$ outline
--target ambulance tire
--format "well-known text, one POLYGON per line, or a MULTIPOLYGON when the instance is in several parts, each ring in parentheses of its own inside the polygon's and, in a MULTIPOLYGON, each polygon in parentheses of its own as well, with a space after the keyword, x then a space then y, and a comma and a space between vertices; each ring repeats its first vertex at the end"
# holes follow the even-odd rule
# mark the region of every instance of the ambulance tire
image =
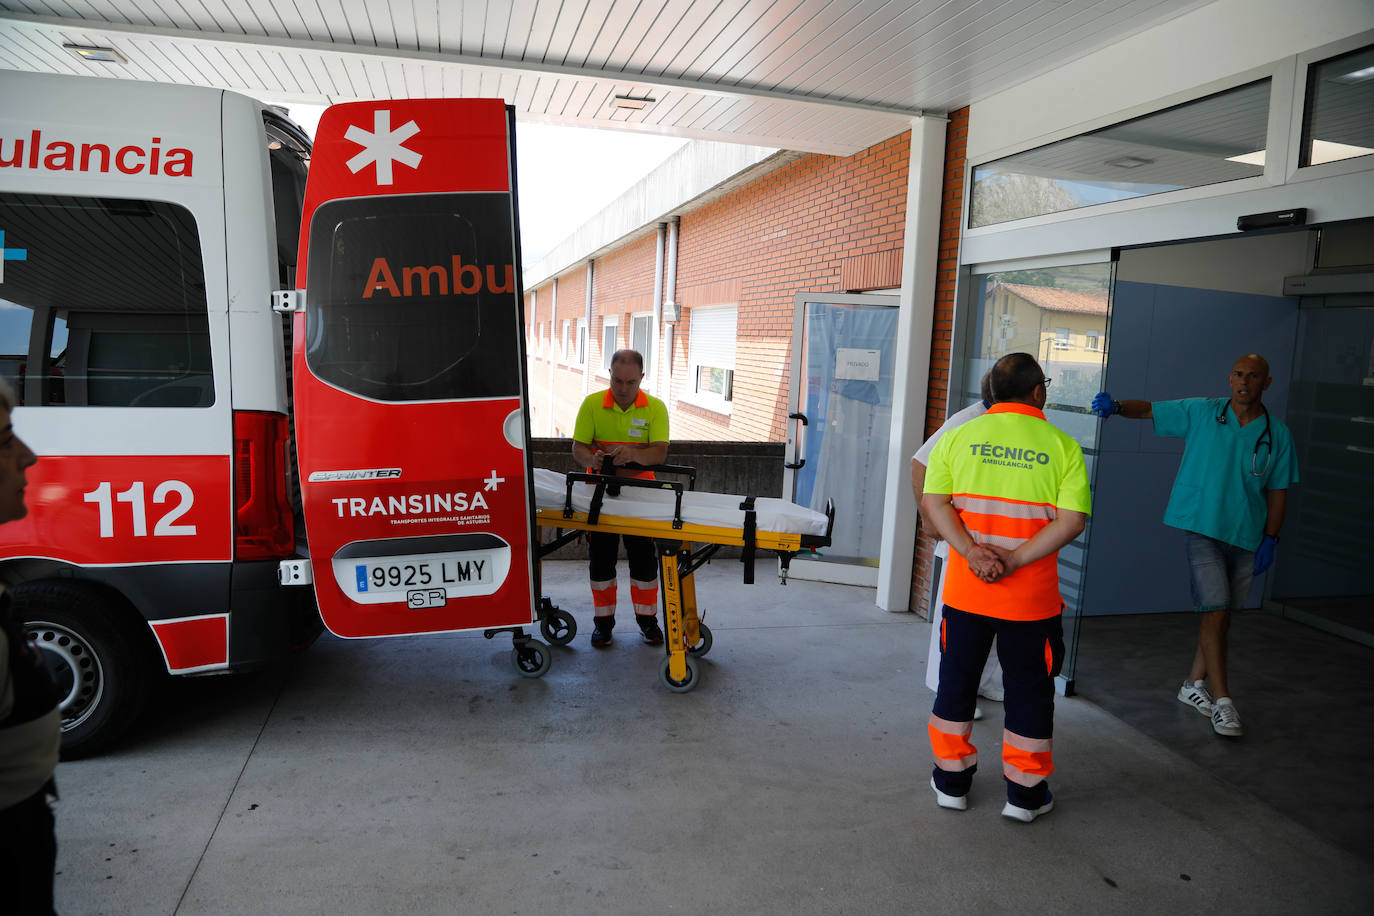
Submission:
POLYGON ((696 645, 687 649, 689 656, 698 657, 705 656, 710 650, 713 644, 713 634, 707 625, 703 623, 698 624, 700 640, 696 645))
POLYGON ((526 640, 523 645, 512 648, 511 653, 512 664, 518 674, 527 678, 536 678, 541 677, 551 668, 552 656, 548 646, 536 640, 526 640))
POLYGON ((564 646, 571 642, 577 633, 577 624, 573 614, 555 607, 546 610, 545 617, 540 622, 540 631, 544 638, 553 646, 564 646))
POLYGON ((699 665, 696 659, 689 654, 685 657, 686 667, 686 676, 680 681, 675 680, 670 673, 671 657, 665 658, 660 667, 660 677, 665 686, 672 692, 683 693, 694 689, 699 680, 699 665))
POLYGON ((119 613, 118 601, 90 587, 75 583, 46 581, 20 585, 13 590, 14 612, 37 642, 64 695, 59 703, 62 713, 62 759, 71 760, 99 753, 118 740, 141 713, 151 685, 152 668, 133 628, 124 622, 133 618, 119 613))

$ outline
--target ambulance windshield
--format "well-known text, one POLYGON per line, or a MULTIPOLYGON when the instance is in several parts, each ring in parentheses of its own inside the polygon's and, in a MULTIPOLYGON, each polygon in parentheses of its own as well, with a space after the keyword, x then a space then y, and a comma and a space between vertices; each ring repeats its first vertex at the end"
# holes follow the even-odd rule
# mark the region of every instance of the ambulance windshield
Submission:
POLYGON ((514 269, 511 197, 508 193, 463 193, 457 194, 355 198, 330 201, 319 207, 312 219, 307 276, 307 365, 318 378, 358 395, 384 401, 417 401, 521 396, 520 303, 514 269))

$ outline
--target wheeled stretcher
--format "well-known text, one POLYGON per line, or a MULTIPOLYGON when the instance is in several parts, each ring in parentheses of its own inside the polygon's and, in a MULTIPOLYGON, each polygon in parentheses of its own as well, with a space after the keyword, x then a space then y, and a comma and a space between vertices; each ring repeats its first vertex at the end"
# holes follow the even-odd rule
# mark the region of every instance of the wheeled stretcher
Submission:
MULTIPOLYGON (((696 492, 694 468, 662 464, 646 469, 688 478, 686 484, 673 480, 627 478, 604 474, 574 472, 565 474, 534 468, 537 527, 555 529, 554 539, 535 548, 539 560, 589 530, 653 538, 659 559, 666 654, 659 676, 670 691, 685 692, 696 687, 701 675, 696 659, 710 651, 713 635, 698 613, 692 574, 723 546, 741 546, 745 584, 753 584, 757 550, 775 550, 780 562, 780 577, 784 586, 790 560, 797 552, 829 545, 834 521, 833 503, 822 513, 781 499, 696 492)), ((542 633, 554 645, 568 644, 577 632, 574 619, 543 596, 540 616, 542 633)))

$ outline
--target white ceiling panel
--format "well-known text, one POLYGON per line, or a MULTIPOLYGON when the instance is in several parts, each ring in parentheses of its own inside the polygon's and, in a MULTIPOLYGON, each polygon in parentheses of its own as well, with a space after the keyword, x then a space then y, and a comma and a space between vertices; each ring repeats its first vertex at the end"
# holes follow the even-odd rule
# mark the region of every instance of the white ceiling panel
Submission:
POLYGON ((915 115, 943 114, 1208 2, 1204 0, 658 0, 127 0, 0 0, 0 68, 207 85, 280 101, 317 104, 367 98, 434 96, 501 96, 526 120, 621 129, 847 156, 906 129, 915 115), (83 62, 61 49, 64 43, 115 48, 129 61, 125 65, 83 62), (647 109, 630 111, 611 104, 617 93, 653 98, 647 109))

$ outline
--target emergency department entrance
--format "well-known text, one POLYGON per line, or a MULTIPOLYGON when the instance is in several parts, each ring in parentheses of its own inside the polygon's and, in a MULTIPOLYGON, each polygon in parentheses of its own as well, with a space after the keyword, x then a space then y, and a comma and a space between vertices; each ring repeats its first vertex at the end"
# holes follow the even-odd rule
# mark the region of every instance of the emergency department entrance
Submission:
POLYGON ((1087 409, 1095 391, 1106 389, 1116 397, 1150 400, 1226 396, 1226 378, 1235 357, 1254 351, 1269 359, 1273 380, 1263 402, 1293 433, 1302 481, 1291 490, 1281 549, 1272 570, 1256 579, 1249 601, 1349 638, 1374 644, 1374 613, 1366 562, 1374 540, 1361 523, 1374 507, 1367 481, 1374 470, 1374 294, 1284 295, 1285 291, 1359 288, 1371 276, 1356 270, 1324 273, 1317 251, 1374 251, 1374 221, 1354 221, 1321 228, 1140 247, 1105 253, 1105 260, 969 268, 965 276, 964 331, 955 342, 962 390, 951 411, 975 400, 980 377, 1000 355, 1017 350, 1034 353, 1052 380, 1045 416, 1082 445, 1094 488, 1094 512, 1085 534, 1060 553, 1061 590, 1065 596, 1066 690, 1074 679, 1078 633, 1084 617, 1186 611, 1191 607, 1181 532, 1161 523, 1182 448, 1181 440, 1156 437, 1150 422, 1098 418, 1087 409))
MULTIPOLYGON (((1104 99, 1100 116, 1086 121, 1071 104, 1036 115, 1060 117, 1060 131, 1035 136, 1033 126, 1011 127, 1026 93, 1014 92, 971 108, 968 184, 951 364, 951 412, 973 401, 981 374, 996 356, 1018 349, 1036 354, 1052 379, 1046 418, 1073 435, 1084 449, 1094 487, 1093 516, 1081 539, 1060 553, 1061 586, 1066 602, 1066 653, 1062 689, 1072 689, 1082 617, 1186 611, 1191 607, 1181 533, 1161 524, 1182 442, 1153 436, 1152 423, 1094 417, 1087 408, 1096 390, 1143 400, 1225 396, 1229 369, 1237 356, 1254 351, 1268 358, 1274 380, 1263 402, 1293 432, 1301 481, 1291 490, 1276 563, 1255 585, 1249 602, 1314 621, 1317 606, 1341 635, 1359 636, 1352 621, 1372 617, 1367 570, 1370 537, 1360 529, 1372 506, 1367 483, 1374 453, 1374 320, 1370 302, 1374 269, 1374 78, 1374 33, 1367 32, 1207 80, 1168 96, 1114 112, 1104 99)), ((1075 72, 1085 83, 1115 72, 1120 61, 1098 54, 1075 72)))

